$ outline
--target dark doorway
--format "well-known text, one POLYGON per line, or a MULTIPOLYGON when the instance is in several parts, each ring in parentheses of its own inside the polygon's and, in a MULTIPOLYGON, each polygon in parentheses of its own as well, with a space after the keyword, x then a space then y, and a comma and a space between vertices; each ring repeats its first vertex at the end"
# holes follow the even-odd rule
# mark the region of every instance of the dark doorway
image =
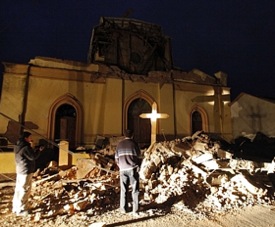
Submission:
POLYGON ((55 119, 55 139, 58 143, 61 140, 65 140, 69 142, 69 149, 73 151, 76 147, 76 133, 75 135, 76 129, 76 112, 73 106, 67 104, 63 104, 57 109, 55 119))
POLYGON ((192 134, 193 134, 198 131, 201 131, 202 129, 202 119, 201 115, 198 111, 194 111, 192 114, 192 134))
POLYGON ((151 140, 151 124, 150 119, 144 119, 139 117, 140 114, 145 113, 150 113, 152 110, 151 106, 146 100, 139 98, 134 100, 133 100, 128 109, 128 120, 127 124, 128 128, 133 130, 134 132, 134 137, 135 141, 139 144, 140 148, 144 148, 150 146, 151 140))

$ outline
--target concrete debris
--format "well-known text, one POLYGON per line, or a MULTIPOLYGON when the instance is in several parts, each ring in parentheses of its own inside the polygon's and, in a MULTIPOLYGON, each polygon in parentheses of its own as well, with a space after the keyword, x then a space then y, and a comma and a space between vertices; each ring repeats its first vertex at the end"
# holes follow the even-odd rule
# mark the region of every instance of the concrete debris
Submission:
MULTIPOLYGON (((140 199, 143 207, 158 206, 162 207, 169 206, 181 207, 194 212, 207 214, 215 212, 223 212, 234 209, 259 204, 270 204, 274 198, 274 160, 269 163, 265 163, 239 159, 234 159, 232 153, 222 149, 218 142, 212 141, 210 137, 201 132, 190 137, 166 142, 156 143, 142 153, 144 157, 140 170, 141 188, 140 199)), ((84 211, 90 215, 95 215, 119 207, 119 173, 113 156, 106 156, 99 152, 92 154, 90 159, 78 159, 78 164, 70 169, 56 172, 56 169, 52 169, 52 175, 50 170, 44 175, 36 177, 33 183, 32 202, 34 217, 34 221, 59 215, 69 214, 84 211)), ((93 223, 98 226, 104 226, 104 223, 93 223)))
POLYGON ((78 179, 85 178, 100 176, 104 173, 112 173, 117 174, 118 168, 116 164, 115 163, 114 158, 109 156, 103 155, 99 153, 93 154, 95 153, 91 153, 90 155, 90 159, 78 159, 77 162, 77 174, 76 176, 78 179))

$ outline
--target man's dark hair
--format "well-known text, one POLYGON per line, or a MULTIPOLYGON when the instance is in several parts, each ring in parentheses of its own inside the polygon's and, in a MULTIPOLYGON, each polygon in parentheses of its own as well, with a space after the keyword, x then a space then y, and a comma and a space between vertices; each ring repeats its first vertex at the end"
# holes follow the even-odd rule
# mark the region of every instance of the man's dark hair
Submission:
POLYGON ((24 131, 20 137, 20 139, 24 139, 29 137, 31 134, 30 132, 26 131, 24 131))
POLYGON ((133 135, 133 131, 130 129, 125 129, 124 132, 124 136, 127 137, 131 138, 133 135))

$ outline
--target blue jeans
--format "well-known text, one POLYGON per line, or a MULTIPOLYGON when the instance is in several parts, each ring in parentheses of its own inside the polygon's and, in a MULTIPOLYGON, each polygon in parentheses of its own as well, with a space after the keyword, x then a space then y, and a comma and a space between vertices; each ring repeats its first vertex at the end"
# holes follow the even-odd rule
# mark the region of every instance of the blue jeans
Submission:
POLYGON ((139 174, 137 170, 137 168, 130 170, 124 170, 120 171, 120 188, 121 186, 120 193, 120 210, 124 212, 127 212, 128 210, 128 199, 129 185, 131 185, 132 189, 132 193, 133 207, 132 211, 135 212, 137 212, 139 208, 139 174))

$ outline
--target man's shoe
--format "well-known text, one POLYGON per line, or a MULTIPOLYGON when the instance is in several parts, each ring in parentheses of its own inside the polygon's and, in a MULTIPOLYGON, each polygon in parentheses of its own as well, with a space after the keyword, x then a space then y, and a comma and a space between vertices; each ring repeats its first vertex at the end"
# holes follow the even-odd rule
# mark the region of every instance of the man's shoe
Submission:
POLYGON ((122 214, 126 214, 128 212, 126 210, 122 209, 120 209, 120 211, 122 214))
POLYGON ((29 212, 27 211, 22 211, 18 213, 16 213, 16 217, 17 216, 25 217, 29 215, 29 212))
POLYGON ((146 216, 145 215, 145 213, 141 212, 132 212, 133 217, 138 217, 138 218, 146 216))

